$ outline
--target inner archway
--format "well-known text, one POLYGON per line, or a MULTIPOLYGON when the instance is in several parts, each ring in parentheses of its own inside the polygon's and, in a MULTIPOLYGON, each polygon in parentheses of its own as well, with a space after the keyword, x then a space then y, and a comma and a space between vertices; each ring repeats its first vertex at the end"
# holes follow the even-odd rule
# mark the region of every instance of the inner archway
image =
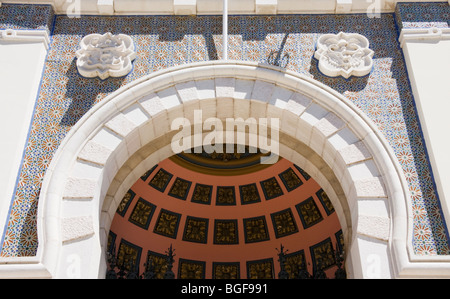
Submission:
POLYGON ((172 270, 177 278, 259 278, 263 279, 278 278, 283 275, 278 255, 282 245, 286 260, 282 266, 288 278, 297 278, 301 275, 317 277, 321 274, 333 279, 344 258, 338 255, 344 248, 342 230, 333 206, 326 193, 314 179, 300 167, 281 157, 274 164, 260 164, 262 153, 238 152, 235 147, 234 152, 206 153, 180 153, 162 161, 143 174, 126 193, 115 214, 108 237, 108 251, 114 258, 115 271, 123 270, 122 275, 132 272, 141 275, 147 271, 154 273, 156 278, 163 278, 168 269, 166 254, 169 247, 173 246, 176 255, 172 270), (150 271, 147 265, 152 265, 150 271))

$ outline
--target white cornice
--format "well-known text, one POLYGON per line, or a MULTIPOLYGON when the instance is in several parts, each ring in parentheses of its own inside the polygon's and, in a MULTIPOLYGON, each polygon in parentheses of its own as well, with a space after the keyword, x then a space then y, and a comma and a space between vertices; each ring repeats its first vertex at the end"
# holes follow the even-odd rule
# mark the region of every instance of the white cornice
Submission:
POLYGON ((49 42, 49 37, 47 32, 43 30, 22 30, 8 29, 0 30, 0 41, 21 42, 42 42, 44 45, 46 50, 48 50, 49 42))
POLYGON ((438 28, 435 27, 431 28, 418 28, 402 29, 400 34, 399 41, 402 48, 406 42, 421 42, 419 41, 428 42, 436 42, 442 40, 450 40, 450 28, 438 28))
MULTIPOLYGON (((12 0, 6 0, 2 3, 35 4, 48 4, 52 6, 57 14, 66 14, 74 16, 86 14, 89 15, 125 15, 129 14, 166 15, 186 14, 191 15, 201 15, 222 14, 223 0, 156 0, 152 1, 144 0, 38 0, 34 1, 12 0)), ((378 13, 394 12, 395 8, 397 2, 405 2, 401 0, 263 0, 229 0, 228 6, 230 14, 249 14, 249 15, 261 13, 268 14, 321 13, 366 13, 372 17, 376 17, 378 13)), ((422 0, 410 0, 407 2, 426 2, 422 0)), ((442 2, 440 1, 425 1, 428 2, 442 2)))

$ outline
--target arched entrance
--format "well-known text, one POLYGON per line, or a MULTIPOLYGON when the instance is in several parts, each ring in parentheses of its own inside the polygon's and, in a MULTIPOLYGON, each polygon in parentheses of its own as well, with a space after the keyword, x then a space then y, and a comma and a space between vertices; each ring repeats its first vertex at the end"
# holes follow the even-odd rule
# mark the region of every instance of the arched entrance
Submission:
POLYGON ((280 118, 279 135, 279 156, 297 165, 311 176, 328 195, 341 225, 346 252, 348 277, 397 277, 410 264, 407 205, 409 201, 406 185, 394 155, 374 125, 340 94, 313 80, 279 68, 244 62, 224 62, 220 61, 185 65, 155 73, 139 80, 114 93, 92 109, 77 123, 61 145, 50 166, 43 184, 38 216, 39 257, 53 277, 104 277, 106 270, 105 252, 111 224, 119 204, 132 185, 147 171, 173 154, 172 141, 178 130, 171 129, 171 122, 180 117, 195 122, 194 112, 201 110, 204 118, 211 117, 224 121, 228 118, 280 118))
POLYGON ((279 158, 271 164, 260 164, 261 152, 251 153, 249 149, 239 152, 236 146, 227 151, 219 147, 219 152, 180 153, 162 161, 150 169, 137 180, 123 198, 113 219, 108 238, 108 278, 147 276, 162 278, 172 274, 178 278, 260 278, 337 277, 342 278, 344 248, 342 230, 334 209, 325 191, 304 170, 285 159, 279 158), (169 247, 173 248, 177 256, 168 268, 166 253, 169 247))

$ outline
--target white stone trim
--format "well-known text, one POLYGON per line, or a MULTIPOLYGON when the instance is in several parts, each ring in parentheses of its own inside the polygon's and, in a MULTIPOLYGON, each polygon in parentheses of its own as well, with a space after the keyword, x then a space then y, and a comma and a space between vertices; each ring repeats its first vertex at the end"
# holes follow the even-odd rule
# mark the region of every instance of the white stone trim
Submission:
POLYGON ((450 28, 441 28, 434 27, 430 28, 414 28, 402 29, 399 37, 399 41, 402 48, 406 42, 435 42, 443 40, 450 40, 450 28))
MULTIPOLYGON (((412 219, 408 189, 400 166, 391 148, 373 123, 350 102, 337 92, 308 77, 271 66, 239 61, 211 61, 180 66, 158 72, 137 80, 120 89, 92 108, 70 131, 55 154, 44 180, 38 210, 38 229, 39 245, 37 259, 53 277, 64 277, 64 272, 58 269, 65 257, 65 239, 73 246, 92 246, 99 243, 105 246, 108 232, 118 204, 131 185, 149 168, 173 154, 170 145, 170 119, 176 116, 190 117, 184 107, 197 103, 207 116, 226 117, 218 107, 225 102, 241 107, 250 101, 251 112, 260 117, 266 117, 268 113, 279 113, 285 123, 280 127, 280 155, 305 169, 326 191, 336 210, 344 233, 350 277, 360 278, 367 277, 367 252, 359 250, 361 244, 375 243, 383 262, 383 277, 430 276, 450 276, 449 259, 444 257, 415 257, 412 251, 412 219), (76 216, 92 218, 94 233, 87 229, 75 234, 65 233, 60 211, 65 209, 63 198, 77 198, 71 204, 88 200, 92 207, 91 214, 76 216), (104 170, 98 179, 73 177, 72 170, 80 156, 104 170), (143 109, 140 121, 121 131, 108 125, 116 118, 126 119, 127 112, 135 111, 137 102, 143 109), (258 91, 253 86, 271 86, 288 91, 277 93, 278 108, 264 99, 257 100, 258 91), (187 103, 179 101, 179 90, 174 86, 188 86, 196 89, 187 103), (109 156, 99 161, 96 150, 87 150, 96 144, 108 149, 109 156), (179 103, 165 107, 159 105, 161 94, 166 98, 174 97, 179 103), (155 133, 148 137, 140 133, 150 129, 155 133), (243 89, 242 80, 254 81, 243 89), (361 213, 358 208, 364 202, 365 212, 361 213), (420 270, 425 267, 430 267, 427 273, 420 270), (260 109, 257 114, 252 108, 260 109), (216 99, 219 93, 223 99, 216 99), (434 270, 438 264, 440 271, 434 270), (159 107, 155 112, 152 107, 159 107)), ((105 268, 104 249, 93 247, 82 251, 96 254, 85 258, 89 263, 82 272, 82 277, 91 278, 102 277, 105 268)), ((230 106, 231 113, 236 110, 230 106)))
POLYGON ((50 39, 47 32, 43 30, 21 30, 9 29, 0 30, 0 40, 2 41, 21 42, 25 43, 26 42, 31 42, 42 43, 48 51, 50 39))
MULTIPOLYGON (((57 0, 38 0, 34 1, 14 0, 6 0, 2 3, 19 3, 48 4, 52 5, 57 14, 66 14, 74 16, 89 14, 128 15, 134 14, 139 15, 173 15, 184 14, 213 15, 222 14, 222 4, 223 0, 151 0, 79 0, 75 1, 57 0)), ((396 3, 405 1, 401 0, 378 0, 376 1, 360 0, 246 0, 229 0, 229 14, 244 14, 248 15, 257 14, 293 14, 316 13, 366 13, 370 14, 385 13, 391 13, 395 11, 396 3)), ((410 0, 407 2, 422 2, 422 0, 410 0)))

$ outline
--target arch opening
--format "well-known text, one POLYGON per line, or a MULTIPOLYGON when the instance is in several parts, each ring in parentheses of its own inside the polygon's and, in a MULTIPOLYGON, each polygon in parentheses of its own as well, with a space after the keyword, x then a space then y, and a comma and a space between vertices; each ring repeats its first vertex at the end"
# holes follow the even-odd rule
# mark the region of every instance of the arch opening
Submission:
POLYGON ((144 173, 127 192, 121 201, 112 222, 108 237, 108 271, 106 277, 127 277, 131 274, 143 277, 147 274, 160 279, 166 277, 169 270, 178 278, 255 278, 268 279, 284 277, 291 278, 325 276, 329 278, 342 277, 344 244, 342 230, 333 206, 326 193, 308 173, 288 160, 278 157, 270 164, 261 164, 260 159, 269 155, 247 149, 239 152, 236 145, 230 150, 219 148, 218 152, 192 151, 179 153, 164 160, 144 173), (176 255, 172 267, 167 268, 168 247, 174 248, 176 255))
POLYGON ((85 277, 103 277, 106 272, 106 250, 109 232, 116 212, 124 196, 145 172, 175 154, 171 145, 179 130, 171 129, 171 123, 180 116, 194 123, 194 112, 201 110, 205 118, 212 117, 224 121, 228 118, 278 118, 280 122, 278 133, 279 139, 279 156, 299 167, 309 174, 328 195, 340 224, 346 251, 348 277, 364 277, 368 255, 375 253, 380 257, 380 277, 395 277, 409 261, 407 235, 408 219, 405 206, 408 200, 404 182, 395 159, 383 138, 367 118, 338 93, 313 80, 282 69, 245 62, 207 62, 182 66, 158 72, 134 82, 110 96, 96 106, 76 124, 59 148, 44 180, 38 216, 39 246, 38 255, 53 277, 67 277, 67 257, 75 253, 84 254, 81 275, 85 277), (377 214, 361 214, 361 204, 375 207, 377 214), (367 244, 377 244, 370 253, 367 249, 367 244))

